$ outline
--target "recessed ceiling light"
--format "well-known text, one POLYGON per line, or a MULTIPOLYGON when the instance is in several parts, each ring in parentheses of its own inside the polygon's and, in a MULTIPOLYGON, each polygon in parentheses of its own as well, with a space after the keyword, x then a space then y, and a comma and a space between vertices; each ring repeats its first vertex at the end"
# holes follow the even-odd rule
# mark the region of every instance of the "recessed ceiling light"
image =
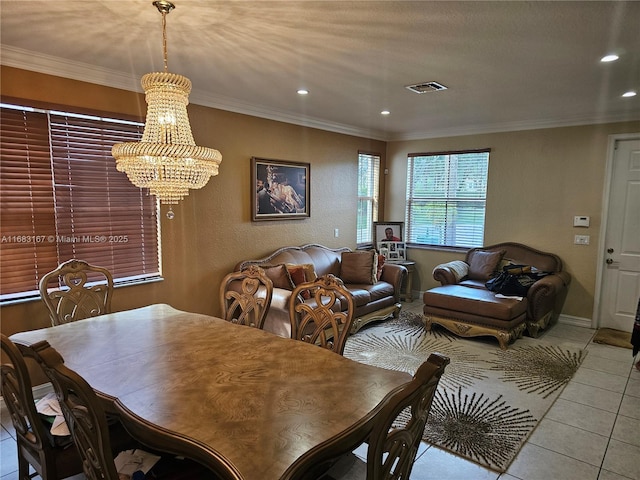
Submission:
POLYGON ((600 62, 611 62, 615 61, 619 59, 619 56, 615 54, 609 54, 601 58, 600 62))
POLYGON ((297 92, 299 95, 307 95, 309 93, 308 90, 304 89, 301 89, 297 90, 297 92))
POLYGON ((622 93, 622 97, 628 98, 629 97, 633 97, 637 95, 637 92, 632 90, 630 91, 628 91, 623 94, 622 93))
POLYGON ((383 115, 389 115, 390 113, 390 111, 386 110, 384 110, 380 112, 382 116, 383 115))

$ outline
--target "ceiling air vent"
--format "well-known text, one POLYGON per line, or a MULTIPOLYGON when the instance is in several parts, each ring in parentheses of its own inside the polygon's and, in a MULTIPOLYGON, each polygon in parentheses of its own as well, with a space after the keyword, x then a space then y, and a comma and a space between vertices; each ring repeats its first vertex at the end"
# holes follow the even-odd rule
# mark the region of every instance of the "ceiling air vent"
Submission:
POLYGON ((421 94, 428 92, 439 91, 448 89, 447 87, 435 81, 430 81, 432 82, 427 82, 411 85, 406 86, 407 89, 416 93, 421 94))

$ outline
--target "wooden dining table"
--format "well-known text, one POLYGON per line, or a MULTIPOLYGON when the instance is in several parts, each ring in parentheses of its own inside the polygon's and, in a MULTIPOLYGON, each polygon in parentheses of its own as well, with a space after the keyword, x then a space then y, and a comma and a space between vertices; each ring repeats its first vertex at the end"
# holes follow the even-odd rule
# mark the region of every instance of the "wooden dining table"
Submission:
POLYGON ((186 456, 203 464, 225 479, 264 480, 314 478, 318 466, 342 453, 347 453, 367 439, 382 402, 388 394, 412 378, 407 373, 388 370, 359 363, 317 346, 276 336, 255 328, 236 325, 215 317, 180 311, 162 303, 115 313, 48 328, 14 334, 10 339, 27 348, 44 339, 61 354, 67 366, 83 376, 103 401, 107 410, 118 415, 131 434, 151 447, 186 456))

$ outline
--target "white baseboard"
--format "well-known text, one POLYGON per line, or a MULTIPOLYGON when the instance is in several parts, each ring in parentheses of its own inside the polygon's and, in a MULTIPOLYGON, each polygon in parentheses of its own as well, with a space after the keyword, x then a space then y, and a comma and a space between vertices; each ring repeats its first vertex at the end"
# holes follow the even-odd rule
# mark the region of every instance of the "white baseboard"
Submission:
POLYGON ((589 318, 579 317, 562 314, 560 314, 558 319, 558 323, 568 325, 576 326, 584 328, 592 328, 592 320, 589 318))

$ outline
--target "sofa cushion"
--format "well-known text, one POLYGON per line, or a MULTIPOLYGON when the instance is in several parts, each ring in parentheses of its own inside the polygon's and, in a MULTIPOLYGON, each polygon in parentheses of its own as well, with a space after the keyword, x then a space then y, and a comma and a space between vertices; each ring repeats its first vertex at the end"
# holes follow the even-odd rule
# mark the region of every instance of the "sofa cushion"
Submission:
POLYGON ((374 284, 377 280, 377 256, 375 251, 342 252, 341 261, 340 277, 345 284, 374 284))
MULTIPOLYGON (((351 294, 354 304, 355 308, 368 304, 371 300, 371 296, 369 291, 365 289, 357 288, 350 288, 348 289, 351 294)), ((345 305, 346 307, 346 303, 344 301, 345 305)))
POLYGON ((524 315, 527 307, 527 299, 517 300, 509 298, 498 298, 491 292, 485 289, 470 288, 458 285, 447 285, 430 289, 423 294, 423 299, 425 306, 425 313, 429 313, 428 307, 434 307, 449 312, 449 317, 460 318, 460 312, 501 321, 508 321, 524 315))
MULTIPOLYGON (((354 297, 354 302, 356 295, 360 295, 368 297, 370 302, 376 301, 380 299, 394 296, 394 290, 393 285, 383 281, 379 281, 371 285, 350 285, 348 288, 354 297)), ((360 307, 360 304, 356 305, 360 307)))
POLYGON ((477 250, 469 260, 468 278, 474 280, 487 281, 497 269, 500 262, 505 253, 505 250, 497 251, 491 251, 477 250))
POLYGON ((283 263, 278 265, 266 265, 262 266, 263 270, 264 270, 267 277, 270 278, 273 283, 274 288, 280 288, 288 290, 292 290, 295 286, 287 269, 283 263))

